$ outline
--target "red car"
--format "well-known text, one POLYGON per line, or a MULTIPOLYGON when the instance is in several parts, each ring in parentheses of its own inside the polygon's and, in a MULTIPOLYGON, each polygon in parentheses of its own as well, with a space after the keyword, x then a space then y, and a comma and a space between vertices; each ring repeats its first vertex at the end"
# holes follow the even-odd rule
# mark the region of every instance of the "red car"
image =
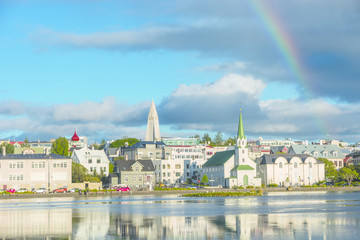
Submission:
POLYGON ((127 191, 125 192, 130 191, 130 188, 128 187, 120 187, 116 190, 119 191, 127 191))
POLYGON ((59 188, 54 190, 53 189, 53 193, 66 193, 67 191, 67 189, 65 188, 59 188))
POLYGON ((15 193, 17 191, 13 188, 8 189, 6 191, 10 193, 15 193))

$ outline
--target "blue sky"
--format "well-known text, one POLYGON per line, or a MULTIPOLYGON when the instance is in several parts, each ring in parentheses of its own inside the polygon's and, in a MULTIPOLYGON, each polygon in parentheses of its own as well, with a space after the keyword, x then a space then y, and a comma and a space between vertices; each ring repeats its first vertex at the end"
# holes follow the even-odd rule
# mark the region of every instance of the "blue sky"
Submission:
MULTIPOLYGON (((311 140, 327 137, 354 142, 359 141, 359 96, 355 91, 359 89, 360 17, 360 5, 356 0, 342 1, 288 1, 274 0, 266 1, 267 6, 282 24, 293 41, 308 75, 308 87, 298 81, 262 20, 253 8, 255 0, 229 1, 200 0, 158 1, 99 1, 93 0, 58 1, 6 0, 0 2, 0 80, 0 138, 43 140, 60 136, 71 136, 74 130, 94 141, 132 136, 144 139, 146 120, 151 101, 155 101, 160 119, 162 135, 184 137, 207 132, 213 135, 220 130, 226 136, 235 136, 240 104, 243 109, 244 122, 248 138, 289 138, 311 140), (306 93, 311 90, 311 97, 306 93)), ((265 2, 257 0, 259 6, 265 2)))

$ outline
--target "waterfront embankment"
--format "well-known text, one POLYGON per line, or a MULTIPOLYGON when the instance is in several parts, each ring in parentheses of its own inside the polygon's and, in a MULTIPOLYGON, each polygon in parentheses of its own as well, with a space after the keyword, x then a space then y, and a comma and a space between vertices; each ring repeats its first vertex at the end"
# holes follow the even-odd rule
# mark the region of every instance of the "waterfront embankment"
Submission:
MULTIPOLYGON (((0 200, 11 199, 39 198, 64 198, 68 197, 79 198, 83 198, 101 196, 117 197, 118 196, 141 195, 180 195, 195 193, 220 192, 247 192, 255 189, 238 189, 238 190, 222 188, 205 188, 207 189, 191 190, 171 190, 149 191, 132 191, 128 192, 106 191, 90 192, 86 195, 80 195, 77 193, 57 193, 35 194, 37 193, 19 194, 16 193, 12 194, 6 194, 0 195, 0 200)), ((273 187, 261 188, 263 193, 276 192, 299 192, 332 191, 337 191, 341 192, 350 191, 360 191, 360 186, 354 187, 293 187, 289 190, 283 187, 273 187)))

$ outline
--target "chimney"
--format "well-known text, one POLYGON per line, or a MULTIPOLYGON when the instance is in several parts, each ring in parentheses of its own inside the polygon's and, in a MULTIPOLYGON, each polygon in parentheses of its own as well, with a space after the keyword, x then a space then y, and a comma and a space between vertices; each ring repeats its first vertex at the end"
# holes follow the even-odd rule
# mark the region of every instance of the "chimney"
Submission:
POLYGON ((2 148, 2 155, 5 156, 6 156, 6 149, 4 145, 2 148))
POLYGON ((49 149, 47 148, 45 148, 45 154, 48 155, 49 155, 49 149))
POLYGON ((125 160, 128 160, 128 155, 125 155, 125 160))

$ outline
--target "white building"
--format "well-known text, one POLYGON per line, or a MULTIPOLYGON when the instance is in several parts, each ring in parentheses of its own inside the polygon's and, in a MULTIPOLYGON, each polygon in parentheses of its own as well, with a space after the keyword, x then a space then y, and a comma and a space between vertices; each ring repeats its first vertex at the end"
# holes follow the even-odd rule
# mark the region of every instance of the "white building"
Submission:
POLYGON ((262 184, 266 186, 270 184, 277 184, 280 186, 287 186, 309 185, 325 180, 325 164, 322 162, 307 154, 270 154, 268 155, 264 155, 258 159, 259 164, 258 173, 262 180, 262 184))
POLYGON ((72 177, 71 171, 72 167, 70 158, 55 154, 49 154, 48 150, 45 154, 6 154, 4 146, 1 156, 0 154, 0 187, 3 189, 15 188, 16 190, 20 188, 26 188, 29 190, 42 187, 51 190, 61 187, 67 187, 71 183, 72 177))
POLYGON ((90 174, 96 172, 99 174, 103 173, 106 177, 109 173, 109 163, 110 163, 108 158, 104 151, 105 150, 94 150, 94 148, 90 149, 86 147, 82 147, 84 148, 74 150, 71 157, 72 158, 74 162, 79 163, 85 167, 88 170, 90 174))
POLYGON ((203 166, 202 176, 207 175, 208 178, 211 185, 215 186, 219 185, 230 188, 234 186, 246 186, 250 185, 255 186, 261 186, 261 179, 256 176, 257 172, 257 166, 255 162, 249 158, 246 137, 244 131, 241 112, 240 111, 238 133, 236 145, 235 150, 231 150, 220 152, 218 152, 206 162, 203 166))

